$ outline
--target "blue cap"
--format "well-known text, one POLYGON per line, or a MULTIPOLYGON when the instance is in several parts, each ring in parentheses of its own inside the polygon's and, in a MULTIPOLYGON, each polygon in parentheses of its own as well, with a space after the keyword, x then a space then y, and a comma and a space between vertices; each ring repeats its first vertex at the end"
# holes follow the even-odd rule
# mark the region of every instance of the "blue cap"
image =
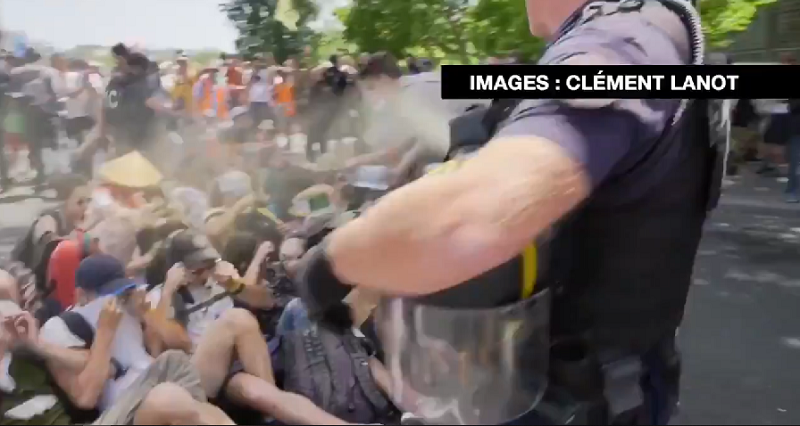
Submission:
POLYGON ((112 256, 104 254, 96 254, 82 260, 76 272, 76 286, 81 289, 102 295, 119 295, 127 290, 136 287, 136 282, 132 279, 126 277, 124 265, 118 260, 112 256))

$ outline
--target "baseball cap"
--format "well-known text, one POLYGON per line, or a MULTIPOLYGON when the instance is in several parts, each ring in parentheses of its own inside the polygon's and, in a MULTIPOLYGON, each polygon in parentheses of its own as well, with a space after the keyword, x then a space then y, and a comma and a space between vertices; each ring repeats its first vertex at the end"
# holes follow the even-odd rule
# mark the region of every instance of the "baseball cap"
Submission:
POLYGON ((173 235, 167 249, 167 258, 169 264, 174 264, 180 262, 188 269, 192 270, 202 268, 220 259, 220 255, 218 251, 214 249, 207 237, 192 230, 182 230, 173 235))
POLYGON ((124 265, 117 259, 111 255, 103 254, 96 254, 82 260, 75 274, 76 280, 76 286, 84 290, 93 292, 102 295, 118 295, 132 288, 136 287, 136 282, 132 279, 126 277, 124 265))

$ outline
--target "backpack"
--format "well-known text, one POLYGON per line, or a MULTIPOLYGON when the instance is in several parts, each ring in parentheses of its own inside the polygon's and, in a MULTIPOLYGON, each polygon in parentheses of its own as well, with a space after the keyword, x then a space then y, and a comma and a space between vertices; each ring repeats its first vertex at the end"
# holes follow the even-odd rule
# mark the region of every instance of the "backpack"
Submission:
POLYGON ((301 328, 281 337, 284 368, 284 390, 305 396, 328 413, 348 422, 364 424, 383 423, 395 413, 394 407, 378 388, 371 374, 369 366, 369 354, 363 338, 358 337, 350 331, 339 333, 318 324, 305 329, 301 328))
POLYGON ((52 289, 47 281, 47 269, 50 256, 62 239, 60 236, 66 233, 66 226, 62 214, 56 209, 44 211, 30 227, 25 235, 16 243, 11 252, 11 258, 22 263, 33 272, 36 278, 36 285, 41 294, 42 299, 47 297, 52 289), (56 235, 52 234, 48 234, 42 237, 42 240, 35 244, 33 241, 33 233, 37 223, 43 216, 49 216, 55 218, 57 230, 56 235))

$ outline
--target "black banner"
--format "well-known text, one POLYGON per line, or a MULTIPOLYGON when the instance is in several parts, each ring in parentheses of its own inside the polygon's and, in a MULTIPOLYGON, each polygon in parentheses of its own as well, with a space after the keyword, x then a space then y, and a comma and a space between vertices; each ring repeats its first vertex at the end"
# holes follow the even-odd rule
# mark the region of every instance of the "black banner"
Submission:
POLYGON ((557 99, 592 98, 631 99, 650 98, 673 99, 777 99, 800 98, 800 66, 783 65, 619 66, 506 65, 444 65, 442 69, 442 99, 557 99))

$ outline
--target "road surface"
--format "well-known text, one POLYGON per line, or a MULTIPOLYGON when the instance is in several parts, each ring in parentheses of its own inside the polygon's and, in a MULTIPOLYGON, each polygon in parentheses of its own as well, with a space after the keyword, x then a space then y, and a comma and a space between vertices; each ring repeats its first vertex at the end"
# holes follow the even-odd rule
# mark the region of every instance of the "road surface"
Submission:
MULTIPOLYGON (((781 202, 780 183, 746 174, 728 187, 721 206, 709 221, 696 263, 694 281, 680 338, 684 356, 684 371, 681 413, 675 422, 681 424, 800 424, 800 281, 800 207, 781 202)), ((30 190, 20 189, 0 201, 0 253, 8 251, 38 210, 50 204, 40 199, 18 199, 30 194, 30 190)))

